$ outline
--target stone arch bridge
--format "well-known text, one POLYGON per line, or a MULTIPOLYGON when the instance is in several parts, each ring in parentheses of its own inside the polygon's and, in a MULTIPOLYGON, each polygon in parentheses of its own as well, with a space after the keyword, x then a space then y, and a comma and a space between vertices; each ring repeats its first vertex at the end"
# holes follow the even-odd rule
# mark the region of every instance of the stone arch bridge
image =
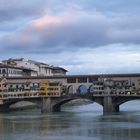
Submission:
POLYGON ((103 111, 106 112, 118 112, 119 110, 119 106, 124 103, 128 101, 133 100, 140 99, 140 74, 125 74, 119 75, 121 74, 115 75, 80 75, 66 76, 38 77, 30 77, 16 78, 18 77, 12 78, 8 78, 6 79, 10 82, 17 83, 23 82, 30 81, 33 83, 39 82, 43 79, 46 79, 52 82, 55 81, 61 81, 63 86, 63 89, 60 97, 44 97, 31 93, 32 95, 29 97, 22 97, 16 98, 14 97, 3 100, 3 104, 0 105, 0 110, 6 110, 12 104, 22 100, 27 101, 35 102, 40 107, 42 112, 47 112, 60 111, 61 109, 61 105, 71 100, 82 98, 88 99, 93 101, 99 104, 103 107, 103 111))
POLYGON ((119 112, 119 106, 124 103, 133 100, 140 99, 140 95, 118 95, 120 96, 112 95, 95 95, 87 93, 88 94, 79 94, 78 93, 74 94, 64 95, 60 97, 44 97, 22 98, 5 100, 3 105, 0 105, 0 111, 7 111, 9 108, 9 106, 17 102, 22 101, 27 101, 31 102, 36 103, 39 108, 40 108, 42 113, 55 112, 61 111, 61 106, 66 103, 72 100, 79 99, 87 99, 95 102, 99 104, 103 107, 103 111, 104 113, 113 112, 119 112))

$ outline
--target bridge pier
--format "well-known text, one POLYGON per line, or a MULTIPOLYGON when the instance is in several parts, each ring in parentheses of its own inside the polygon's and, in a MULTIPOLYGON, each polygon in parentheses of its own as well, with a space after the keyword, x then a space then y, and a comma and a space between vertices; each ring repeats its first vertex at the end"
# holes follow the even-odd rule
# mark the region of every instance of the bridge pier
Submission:
POLYGON ((41 111, 42 113, 51 112, 52 112, 51 98, 46 98, 48 97, 44 98, 46 97, 42 98, 41 111))
POLYGON ((45 97, 43 98, 42 99, 41 112, 44 113, 56 112, 60 111, 60 106, 58 106, 56 105, 55 107, 55 99, 50 97, 45 97))
POLYGON ((115 105, 117 104, 113 103, 112 98, 113 97, 107 96, 105 97, 104 98, 103 111, 104 113, 108 113, 119 112, 119 105, 115 105))
POLYGON ((9 105, 0 105, 0 112, 4 112, 9 111, 9 105))

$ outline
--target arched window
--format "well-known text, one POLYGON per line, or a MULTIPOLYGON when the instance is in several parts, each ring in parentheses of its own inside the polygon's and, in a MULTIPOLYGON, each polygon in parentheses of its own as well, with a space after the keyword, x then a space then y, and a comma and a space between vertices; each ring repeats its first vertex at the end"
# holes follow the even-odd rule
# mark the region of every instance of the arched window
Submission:
POLYGON ((89 88, 89 92, 92 93, 94 92, 94 86, 92 84, 89 88))
POLYGON ((74 88, 71 84, 68 88, 68 94, 73 94, 74 92, 74 88))
POLYGON ((82 94, 86 94, 87 92, 87 87, 84 85, 80 85, 77 92, 82 94))

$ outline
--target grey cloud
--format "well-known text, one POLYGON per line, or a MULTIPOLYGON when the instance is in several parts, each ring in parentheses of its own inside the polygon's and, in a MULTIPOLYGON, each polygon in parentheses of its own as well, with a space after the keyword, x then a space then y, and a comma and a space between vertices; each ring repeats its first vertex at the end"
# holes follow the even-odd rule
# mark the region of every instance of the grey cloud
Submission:
POLYGON ((55 46, 59 45, 72 46, 79 46, 79 47, 91 45, 99 45, 101 40, 102 43, 104 39, 105 40, 106 40, 106 36, 101 32, 107 32, 105 27, 100 25, 95 25, 93 21, 89 21, 85 22, 82 20, 81 20, 74 23, 62 26, 63 27, 58 27, 51 29, 51 26, 48 30, 48 27, 45 31, 45 28, 42 35, 41 34, 41 39, 45 41, 46 46, 55 46), (51 33, 47 35, 47 32, 51 33), (99 40, 100 37, 100 42, 99 40), (99 29, 100 27, 100 31, 99 29))
POLYGON ((96 10, 110 15, 111 14, 116 15, 120 14, 133 15, 131 14, 135 15, 139 15, 140 10, 139 5, 140 5, 140 1, 138 0, 126 0, 128 1, 122 0, 70 0, 72 1, 66 0, 60 0, 62 1, 54 0, 48 0, 48 3, 50 7, 54 10, 55 9, 59 9, 59 10, 63 8, 64 7, 65 7, 70 4, 75 4, 80 5, 84 10, 93 11, 91 10, 96 10))
POLYGON ((126 1, 118 0, 117 1, 111 0, 103 0, 105 1, 99 0, 70 0, 72 1, 66 0, 60 0, 62 1, 54 0, 11 0, 1 0, 0 3, 0 21, 6 21, 13 20, 21 18, 25 18, 34 16, 38 16, 44 12, 47 8, 50 9, 51 12, 55 14, 59 14, 61 12, 70 5, 76 5, 82 8, 83 10, 88 11, 96 11, 96 10, 106 14, 111 14, 116 15, 120 14, 133 15, 139 15, 140 10, 139 5, 140 5, 140 1, 138 0, 127 0, 127 3, 126 1))
POLYGON ((38 0, 19 0, 21 1, 17 0, 1 0, 0 3, 0 22, 5 22, 13 20, 25 18, 29 17, 38 16, 42 13, 46 5, 46 2, 38 0))
POLYGON ((9 57, 23 57, 33 59, 43 60, 48 63, 61 66, 67 69, 72 73, 108 73, 115 72, 119 73, 126 72, 139 72, 139 54, 140 50, 139 46, 140 42, 140 7, 139 9, 140 1, 138 0, 129 0, 125 1, 119 0, 71 0, 23 0, 0 0, 0 50, 1 58, 6 59, 9 57), (52 20, 49 24, 44 23, 41 20, 43 16, 49 16, 55 19, 60 19, 60 24, 52 20), (33 23, 40 20, 44 27, 38 28, 32 25, 33 23))
POLYGON ((49 24, 44 23, 43 27, 42 28, 38 28, 32 25, 32 24, 17 32, 15 35, 9 36, 4 37, 0 39, 0 44, 5 48, 12 51, 22 51, 30 53, 58 53, 64 51, 74 51, 82 48, 86 48, 88 47, 90 48, 103 46, 111 44, 140 44, 140 27, 138 23, 140 23, 139 16, 135 17, 113 17, 108 17, 103 15, 96 12, 90 13, 82 11, 78 11, 78 13, 74 13, 77 15, 57 16, 53 16, 53 18, 55 18, 60 19, 61 23, 61 24, 56 23, 58 22, 53 21, 49 24))

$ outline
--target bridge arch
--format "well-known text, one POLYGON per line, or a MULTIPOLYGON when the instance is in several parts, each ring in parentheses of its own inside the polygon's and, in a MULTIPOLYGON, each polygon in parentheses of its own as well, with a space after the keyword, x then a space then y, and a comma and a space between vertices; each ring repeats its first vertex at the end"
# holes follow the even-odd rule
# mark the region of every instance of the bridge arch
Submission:
POLYGON ((100 98, 89 98, 87 95, 83 94, 84 95, 80 94, 75 94, 77 95, 73 94, 75 95, 70 96, 72 97, 68 96, 66 98, 66 96, 63 98, 58 99, 60 100, 56 100, 53 98, 51 98, 52 106, 52 111, 61 111, 61 106, 66 103, 73 100, 78 99, 86 99, 90 101, 93 101, 93 103, 97 103, 99 105, 103 107, 103 98, 98 97, 100 98))
POLYGON ((37 105, 37 103, 31 101, 27 101, 21 100, 23 101, 18 101, 14 103, 12 103, 9 107, 10 109, 15 108, 25 108, 31 106, 29 107, 33 106, 31 107, 36 107, 37 105))
POLYGON ((74 94, 74 86, 73 85, 69 85, 67 89, 68 94, 74 94))
POLYGON ((137 111, 138 109, 140 112, 140 100, 138 99, 135 99, 127 101, 120 105, 121 110, 128 109, 129 107, 129 110, 137 111))
POLYGON ((117 106, 118 104, 119 106, 128 102, 136 100, 140 100, 140 99, 136 98, 132 98, 124 99, 123 98, 121 99, 117 102, 117 106))
POLYGON ((86 94, 88 91, 88 89, 86 85, 80 85, 77 90, 77 93, 84 94, 86 94))
POLYGON ((90 85, 88 89, 88 90, 90 94, 94 92, 94 86, 92 85, 90 85))
MULTIPOLYGON (((41 107, 41 99, 16 99, 12 100, 6 103, 5 104, 7 108, 7 109, 11 107, 13 105, 21 102, 25 102, 23 101, 28 102, 34 104, 34 106, 41 107)), ((22 106, 21 107, 22 109, 22 106)))
POLYGON ((108 100, 105 100, 105 104, 104 102, 105 108, 104 109, 108 108, 107 109, 109 108, 110 110, 112 108, 111 112, 112 111, 118 112, 121 105, 130 101, 136 100, 140 99, 139 97, 135 96, 118 96, 116 97, 112 97, 112 100, 110 97, 111 101, 110 99, 111 103, 109 104, 112 106, 109 107, 107 102, 106 101, 108 100))
POLYGON ((64 100, 57 103, 53 105, 52 109, 54 112, 57 111, 61 111, 61 106, 66 103, 72 100, 75 100, 71 98, 71 99, 64 100))
POLYGON ((116 101, 115 99, 116 105, 120 105, 119 106, 130 101, 139 100, 140 100, 140 98, 134 97, 122 98, 124 97, 118 97, 116 101))
MULTIPOLYGON (((70 99, 66 99, 68 100, 61 101, 55 104, 54 104, 52 109, 54 112, 57 111, 61 111, 62 104, 63 106, 64 104, 69 102, 70 101, 78 99, 84 99, 82 98, 72 98, 70 99)), ((92 102, 95 104, 95 106, 100 107, 98 106, 102 107, 102 111, 103 109, 103 107, 101 103, 97 101, 92 102)), ((92 101, 92 99, 88 99, 86 100, 91 100, 92 101)), ((85 99, 86 99, 86 98, 85 97, 85 99)), ((94 111, 94 108, 93 109, 94 111)))

